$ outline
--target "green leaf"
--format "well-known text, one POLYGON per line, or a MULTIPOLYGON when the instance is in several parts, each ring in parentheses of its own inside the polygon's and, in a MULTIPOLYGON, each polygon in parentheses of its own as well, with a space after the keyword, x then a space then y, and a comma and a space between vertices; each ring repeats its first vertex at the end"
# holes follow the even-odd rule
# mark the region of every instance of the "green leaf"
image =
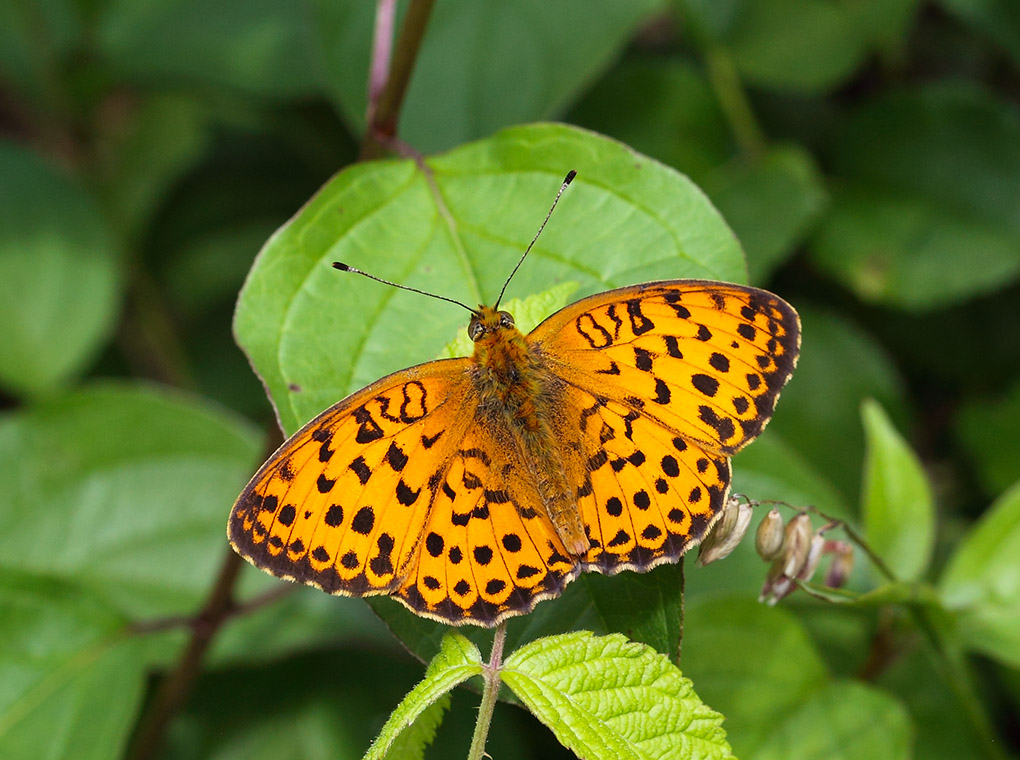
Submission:
POLYGON ((1020 449, 1020 382, 1017 382, 1002 398, 989 400, 972 398, 965 402, 960 411, 957 423, 957 433, 968 451, 986 489, 992 493, 1001 492, 1020 478, 1020 459, 1015 455, 1020 449))
POLYGON ((119 301, 120 279, 115 245, 93 201, 79 186, 29 151, 9 143, 0 143, 0 235, 0 383, 19 395, 39 396, 54 392, 87 366, 111 333, 119 301))
POLYGON ((169 392, 110 385, 96 387, 0 418, 0 488, 6 496, 0 510, 0 566, 71 580, 111 601, 114 606, 133 617, 191 612, 203 598, 228 548, 224 534, 229 508, 260 458, 260 437, 252 428, 221 412, 169 392))
POLYGON ((863 61, 872 43, 886 40, 891 28, 903 29, 917 0, 842 2, 831 0, 733 0, 724 4, 708 0, 684 0, 681 6, 684 16, 704 46, 724 46, 742 74, 753 84, 795 91, 814 93, 832 88, 850 75, 863 61), (885 24, 875 24, 874 15, 880 15, 885 24))
POLYGON ((841 178, 830 213, 814 240, 812 254, 816 263, 865 299, 908 309, 932 309, 1005 286, 1020 276, 1020 214, 1013 199, 1020 196, 1020 117, 1015 106, 973 86, 943 84, 887 95, 865 106, 847 125, 835 148, 835 173, 841 178))
POLYGON ((263 96, 297 97, 317 94, 320 90, 308 27, 309 21, 301 5, 282 0, 221 0, 212 6, 197 0, 112 0, 102 5, 96 32, 97 45, 106 61, 121 81, 151 85, 192 85, 196 83, 263 96))
POLYGON ((424 162, 428 175, 412 159, 358 164, 341 172, 265 245, 241 294, 235 318, 235 334, 270 393, 283 428, 290 433, 328 405, 385 374, 431 358, 466 325, 466 315, 456 308, 333 270, 329 263, 339 259, 375 275, 474 304, 494 301, 510 271, 534 235, 563 176, 572 168, 579 171, 539 241, 511 284, 508 295, 528 294, 567 280, 580 283, 579 295, 651 279, 685 277, 742 280, 745 274, 739 244, 701 192, 683 176, 606 138, 562 125, 533 125, 512 129, 424 162))
POLYGON ((860 683, 851 681, 836 681, 817 692, 795 710, 783 716, 773 733, 758 747, 753 756, 754 760, 785 760, 794 757, 800 760, 908 760, 912 758, 913 728, 910 717, 900 701, 889 694, 860 683))
POLYGON ((795 146, 771 149, 757 160, 752 162, 738 160, 720 167, 703 178, 701 185, 740 239, 746 252, 751 283, 761 284, 767 281, 772 272, 793 254, 826 204, 826 195, 819 172, 809 153, 795 146))
POLYGON ((939 583, 945 605, 956 612, 961 635, 967 645, 1015 668, 1020 667, 1020 565, 1016 562, 1020 552, 1020 483, 1017 483, 994 503, 956 549, 939 583))
POLYGON ((874 397, 899 420, 904 417, 903 386, 895 366, 876 339, 842 316, 802 303, 795 303, 803 322, 803 343, 797 369, 782 394, 775 417, 770 423, 769 431, 778 433, 852 504, 858 500, 864 438, 860 425, 860 404, 865 398, 874 397))
POLYGON ((765 742, 785 716, 795 711, 827 683, 828 673, 815 647, 801 624, 786 609, 762 606, 746 596, 727 596, 688 605, 681 663, 685 672, 698 686, 699 692, 726 716, 729 739, 739 757, 755 757, 756 748, 765 742))
POLYGON ((669 758, 727 758, 733 756, 721 727, 722 717, 704 704, 694 692, 690 681, 664 656, 617 633, 599 638, 586 631, 539 639, 514 652, 505 662, 500 676, 528 708, 551 729, 562 744, 586 760, 608 759, 633 760, 669 758))
MULTIPOLYGON (((562 0, 553 4, 536 0, 508 4, 499 0, 449 0, 436 4, 415 63, 414 78, 401 110, 401 138, 423 153, 438 151, 478 138, 509 125, 553 116, 571 102, 627 45, 640 25, 667 6, 666 0, 635 0, 624 4, 610 0, 562 0)), ((366 87, 374 13, 374 4, 316 0, 314 22, 326 75, 342 113, 354 132, 363 132, 366 107, 366 87)))
POLYGON ((440 652, 430 663, 424 679, 398 705, 365 755, 365 760, 381 760, 387 758, 421 757, 424 748, 432 739, 448 704, 449 693, 453 688, 471 677, 482 673, 483 665, 479 650, 461 634, 449 633, 443 639, 440 652))
POLYGON ((1020 7, 1012 0, 939 0, 939 4, 969 25, 976 31, 996 43, 1013 58, 1015 64, 1020 67, 1020 7))
POLYGON ((147 660, 142 640, 125 635, 125 619, 99 597, 73 585, 0 569, 0 708, 0 756, 8 760, 69 757, 100 760, 121 756, 143 697, 147 660))
POLYGON ((934 546, 935 519, 933 498, 927 477, 918 458, 898 433, 879 403, 869 400, 862 405, 862 419, 867 439, 862 500, 862 515, 866 538, 873 551, 884 559, 900 580, 917 580, 927 571, 934 546))

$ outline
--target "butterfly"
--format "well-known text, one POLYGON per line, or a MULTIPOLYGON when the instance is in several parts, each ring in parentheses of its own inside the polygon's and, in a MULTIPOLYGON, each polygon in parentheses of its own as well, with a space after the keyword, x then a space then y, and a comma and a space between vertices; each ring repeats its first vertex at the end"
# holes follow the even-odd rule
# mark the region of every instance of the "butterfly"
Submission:
POLYGON ((631 285, 586 297, 552 314, 526 336, 515 327, 513 316, 496 305, 473 308, 468 328, 473 356, 432 361, 388 375, 322 412, 286 441, 257 472, 236 500, 227 527, 232 547, 252 564, 277 576, 346 596, 391 595, 418 614, 452 625, 492 626, 558 594, 582 572, 646 571, 677 559, 703 539, 727 501, 731 477, 729 458, 762 432, 797 361, 801 327, 796 311, 779 296, 750 286, 699 280, 672 280, 631 285))

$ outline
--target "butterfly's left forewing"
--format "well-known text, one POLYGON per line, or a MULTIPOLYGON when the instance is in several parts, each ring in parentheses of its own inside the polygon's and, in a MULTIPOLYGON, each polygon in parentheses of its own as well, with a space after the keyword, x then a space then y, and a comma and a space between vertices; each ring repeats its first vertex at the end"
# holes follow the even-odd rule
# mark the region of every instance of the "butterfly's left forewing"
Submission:
POLYGON ((702 539, 719 514, 730 488, 729 457, 757 436, 771 417, 779 393, 794 368, 799 348, 799 320, 793 308, 773 294, 744 286, 704 281, 673 281, 642 284, 588 297, 552 315, 527 336, 552 373, 564 382, 561 407, 553 418, 566 463, 577 484, 577 505, 592 547, 581 560, 585 569, 611 573, 624 569, 647 569, 675 559, 702 539))
POLYGON ((345 399, 316 417, 285 443, 254 476, 236 501, 228 523, 228 535, 234 548, 251 563, 282 578, 304 582, 332 593, 362 595, 394 592, 417 551, 438 481, 473 417, 476 400, 466 373, 470 360, 454 359, 422 365, 390 375, 345 399))
POLYGON ((792 373, 799 352, 800 328, 798 315, 784 300, 763 290, 734 284, 692 280, 645 283, 585 298, 552 315, 527 336, 540 350, 552 371, 568 383, 601 397, 612 399, 711 451, 732 455, 758 435, 770 419, 781 390, 792 373))

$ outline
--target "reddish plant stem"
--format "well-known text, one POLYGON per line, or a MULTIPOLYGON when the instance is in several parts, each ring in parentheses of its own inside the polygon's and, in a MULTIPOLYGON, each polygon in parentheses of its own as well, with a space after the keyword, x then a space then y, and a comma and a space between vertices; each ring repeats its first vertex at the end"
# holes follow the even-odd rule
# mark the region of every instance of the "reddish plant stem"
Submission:
MULTIPOLYGON (((362 145, 360 160, 367 160, 381 156, 395 140, 399 115, 435 0, 411 0, 403 21, 386 81, 379 91, 377 100, 372 99, 375 82, 370 82, 366 129, 362 145)), ((385 46, 379 40, 385 30, 379 28, 380 20, 386 22, 386 15, 381 7, 377 13, 377 25, 374 55, 381 57, 385 46)), ((371 66, 373 77, 384 68, 381 60, 373 60, 371 66)), ((380 0, 381 5, 389 0, 380 0)))

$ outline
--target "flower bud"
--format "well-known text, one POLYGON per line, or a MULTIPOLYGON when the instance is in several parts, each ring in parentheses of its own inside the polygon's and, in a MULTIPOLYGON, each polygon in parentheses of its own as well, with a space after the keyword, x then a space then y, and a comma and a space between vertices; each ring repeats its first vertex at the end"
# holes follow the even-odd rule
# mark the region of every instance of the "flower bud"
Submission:
POLYGON ((852 545, 842 541, 835 541, 832 546, 833 557, 825 577, 825 585, 834 588, 839 588, 843 586, 848 578, 853 567, 854 557, 852 545))
POLYGON ((784 550, 781 558, 783 574, 789 578, 796 578, 804 567, 810 551, 812 540, 812 528, 810 520, 807 514, 801 513, 792 518, 786 525, 784 540, 784 550))
POLYGON ((829 543, 820 532, 816 532, 811 538, 807 555, 803 565, 797 575, 797 578, 803 580, 810 580, 818 566, 827 544, 829 543))
POLYGON ((752 510, 749 505, 731 496, 727 501, 718 520, 701 543, 697 563, 699 567, 726 557, 736 548, 746 533, 752 517, 752 510))
POLYGON ((756 551, 763 560, 771 561, 777 558, 782 552, 784 539, 783 521, 778 509, 773 508, 763 518, 756 531, 755 544, 756 551))

